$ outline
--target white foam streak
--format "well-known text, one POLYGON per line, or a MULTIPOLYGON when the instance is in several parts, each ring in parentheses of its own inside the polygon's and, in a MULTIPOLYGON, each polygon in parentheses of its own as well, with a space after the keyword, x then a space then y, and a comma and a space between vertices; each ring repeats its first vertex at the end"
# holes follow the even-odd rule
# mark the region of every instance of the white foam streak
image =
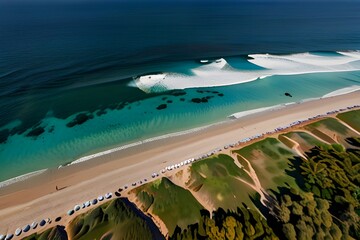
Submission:
POLYGON ((282 104, 269 107, 267 107, 259 108, 251 110, 243 111, 235 113, 229 116, 229 118, 237 119, 250 115, 261 112, 275 110, 283 108, 288 105, 293 104, 291 103, 287 104, 282 104))
POLYGON ((347 56, 354 58, 360 59, 360 51, 358 50, 357 51, 353 51, 341 52, 342 51, 336 52, 342 55, 347 56))
POLYGON ((332 97, 345 94, 353 92, 360 90, 360 86, 359 86, 356 85, 352 86, 340 89, 337 90, 329 93, 323 96, 323 98, 332 97))
POLYGON ((346 94, 351 93, 356 91, 360 91, 360 86, 355 86, 354 84, 354 86, 343 88, 329 93, 319 98, 310 98, 302 100, 298 102, 292 102, 281 104, 275 105, 273 106, 260 108, 234 113, 227 117, 234 119, 237 119, 254 114, 267 111, 272 111, 284 108, 290 105, 302 103, 310 101, 319 100, 317 99, 332 97, 346 94))
POLYGON ((220 122, 200 127, 187 130, 168 134, 163 135, 151 138, 136 142, 125 145, 108 150, 82 157, 76 160, 65 166, 59 166, 59 168, 69 166, 75 164, 81 163, 96 158, 116 152, 130 148, 141 145, 142 144, 173 137, 184 135, 200 131, 210 127, 224 123, 225 122, 220 122))
POLYGON ((23 181, 27 179, 35 176, 41 174, 47 170, 48 169, 44 169, 40 170, 29 173, 19 176, 12 178, 2 182, 0 182, 0 189, 7 186, 17 182, 23 181))
MULTIPOLYGON (((210 127, 223 124, 228 121, 220 122, 204 126, 183 131, 167 134, 155 137, 132 143, 97 153, 82 157, 76 160, 65 166, 60 165, 59 168, 68 166, 84 162, 96 158, 116 152, 137 146, 142 144, 173 137, 180 136, 201 131, 210 127)), ((297 102, 291 102, 277 105, 238 112, 230 115, 228 118, 233 119, 237 119, 254 114, 262 112, 278 110, 287 106, 315 100, 323 98, 330 97, 347 94, 356 91, 360 91, 360 86, 350 86, 352 87, 343 88, 329 93, 320 98, 310 98, 297 102)), ((11 184, 28 179, 29 178, 40 174, 46 171, 47 169, 37 171, 33 172, 16 177, 2 182, 0 182, 0 189, 11 184)))
MULTIPOLYGON (((227 121, 223 121, 217 123, 187 130, 168 134, 147 139, 115 148, 97 153, 90 155, 82 157, 70 163, 69 165, 77 164, 83 162, 115 152, 127 149, 133 147, 138 146, 144 143, 147 143, 163 139, 184 135, 201 131, 208 128, 212 126, 219 125, 224 123, 227 121)), ((320 99, 321 98, 310 98, 297 102, 290 102, 282 104, 275 105, 273 106, 254 109, 235 113, 230 115, 228 118, 236 119, 257 113, 268 111, 272 111, 280 109, 294 104, 298 104, 309 101, 320 99)), ((354 86, 350 88, 344 88, 330 93, 323 96, 322 98, 327 97, 341 95, 349 93, 360 90, 360 86, 354 86)))
POLYGON ((353 51, 351 52, 339 52, 340 56, 324 56, 306 53, 287 55, 253 54, 248 56, 252 58, 247 61, 253 64, 261 67, 264 69, 256 70, 241 70, 234 68, 222 58, 215 62, 191 69, 193 75, 186 75, 174 73, 166 73, 142 76, 135 80, 136 85, 142 90, 146 92, 159 92, 174 89, 180 89, 201 87, 224 86, 248 82, 274 75, 292 75, 312 73, 330 72, 353 71, 360 70, 360 51, 353 51))

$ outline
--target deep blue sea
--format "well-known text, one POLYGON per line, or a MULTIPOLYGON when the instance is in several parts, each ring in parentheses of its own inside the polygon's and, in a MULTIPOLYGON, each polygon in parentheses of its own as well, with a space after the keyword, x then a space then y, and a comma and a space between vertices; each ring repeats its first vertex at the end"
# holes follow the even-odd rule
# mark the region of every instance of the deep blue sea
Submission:
POLYGON ((141 90, 134 83, 133 78, 148 74, 168 72, 180 74, 191 74, 192 70, 202 66, 199 60, 224 58, 234 69, 255 71, 261 67, 247 62, 248 54, 267 53, 279 55, 310 52, 315 55, 338 58, 338 51, 360 50, 360 2, 294 1, 271 2, 219 1, 79 1, 14 1, 0 0, 0 181, 44 168, 53 168, 95 152, 160 135, 193 128, 225 120, 232 113, 289 102, 318 97, 339 89, 360 84, 360 71, 312 73, 292 75, 277 75, 251 82, 225 86, 173 90, 149 93, 141 90), (194 102, 194 98, 207 98, 201 104, 194 102), (284 96, 286 90, 293 94, 292 100, 284 96))

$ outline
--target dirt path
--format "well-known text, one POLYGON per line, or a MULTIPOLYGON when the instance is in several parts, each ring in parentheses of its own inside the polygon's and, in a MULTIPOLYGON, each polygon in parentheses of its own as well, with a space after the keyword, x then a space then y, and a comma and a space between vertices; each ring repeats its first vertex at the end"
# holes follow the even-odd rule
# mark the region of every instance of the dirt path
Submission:
MULTIPOLYGON (((284 138, 288 141, 289 141, 294 145, 290 148, 296 152, 296 154, 297 154, 303 158, 307 159, 306 158, 306 157, 303 153, 303 151, 302 151, 299 143, 292 139, 288 137, 283 135, 282 138, 284 138)), ((278 140, 282 142, 281 139, 277 138, 280 139, 278 140)))
POLYGON ((297 132, 304 132, 310 135, 320 141, 326 144, 330 145, 332 144, 328 142, 316 135, 310 131, 303 129, 299 129, 301 130, 297 132))
POLYGON ((254 184, 249 183, 244 180, 240 178, 236 178, 240 181, 246 184, 252 188, 257 192, 260 194, 260 200, 263 205, 266 205, 266 200, 265 191, 261 185, 260 181, 258 177, 249 160, 248 160, 244 157, 232 151, 228 154, 233 158, 235 164, 241 169, 241 168, 249 175, 252 180, 254 184), (237 158, 238 156, 242 158, 247 164, 247 169, 239 163, 238 159, 237 158))
POLYGON ((340 119, 336 117, 333 118, 335 119, 339 122, 345 126, 349 129, 356 133, 356 134, 360 135, 360 132, 355 129, 340 119))
POLYGON ((152 212, 152 205, 147 211, 143 211, 141 207, 141 204, 137 198, 134 192, 128 192, 128 197, 127 195, 128 200, 136 205, 138 209, 139 209, 150 217, 163 235, 164 236, 166 237, 168 234, 168 230, 165 224, 162 220, 160 220, 162 219, 152 212))
POLYGON ((207 211, 211 212, 215 210, 216 209, 214 205, 211 202, 211 198, 207 197, 209 198, 204 197, 204 195, 194 191, 187 186, 189 185, 185 184, 190 180, 190 172, 189 168, 191 167, 188 167, 180 171, 182 171, 181 177, 178 173, 180 172, 178 172, 169 176, 169 179, 175 184, 186 190, 188 190, 193 196, 207 211))

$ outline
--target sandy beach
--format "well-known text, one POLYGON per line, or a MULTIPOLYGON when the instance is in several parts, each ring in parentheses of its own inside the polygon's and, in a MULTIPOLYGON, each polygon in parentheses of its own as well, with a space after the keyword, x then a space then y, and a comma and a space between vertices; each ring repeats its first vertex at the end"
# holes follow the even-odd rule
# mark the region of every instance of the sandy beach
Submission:
MULTIPOLYGON (((78 214, 86 211, 80 210, 70 217, 65 213, 76 205, 95 198, 108 192, 113 192, 126 184, 131 187, 131 183, 146 178, 150 181, 152 172, 158 172, 165 167, 193 157, 197 157, 224 145, 236 142, 241 139, 274 130, 274 128, 284 126, 298 120, 303 120, 321 114, 360 103, 360 90, 352 93, 294 104, 278 109, 272 109, 250 115, 222 124, 212 126, 197 132, 146 143, 137 146, 98 157, 85 162, 58 169, 51 169, 39 175, 30 178, 25 181, 15 183, 0 189, 0 234, 14 233, 15 229, 37 221, 48 218, 54 219, 59 216, 63 218, 57 223, 53 222, 42 229, 57 225, 65 225, 78 214)), ((35 232, 32 230, 20 236, 24 237, 35 232)))

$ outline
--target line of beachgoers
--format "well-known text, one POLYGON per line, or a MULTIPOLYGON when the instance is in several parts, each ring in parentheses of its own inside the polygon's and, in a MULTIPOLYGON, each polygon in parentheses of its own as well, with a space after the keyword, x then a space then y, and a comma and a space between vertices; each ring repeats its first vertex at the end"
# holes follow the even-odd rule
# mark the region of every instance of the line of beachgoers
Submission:
MULTIPOLYGON (((187 166, 199 160, 205 159, 217 153, 229 148, 239 147, 243 144, 247 144, 270 135, 289 130, 290 128, 305 124, 328 116, 337 114, 337 113, 360 108, 360 105, 352 104, 353 105, 342 106, 333 110, 329 109, 325 112, 317 115, 299 119, 283 125, 274 128, 268 131, 261 131, 261 132, 224 145, 221 147, 211 148, 213 149, 202 154, 177 162, 176 161, 169 165, 166 165, 162 168, 158 168, 150 174, 150 169, 143 169, 143 174, 140 176, 149 176, 132 181, 128 181, 123 185, 115 190, 114 193, 119 198, 123 189, 128 191, 140 185, 151 181, 156 178, 168 175, 172 170, 187 166)), ((105 202, 113 197, 113 192, 109 192, 104 195, 98 195, 98 197, 91 197, 90 200, 80 201, 69 201, 67 205, 71 205, 71 202, 73 206, 52 219, 48 217, 43 218, 39 221, 28 221, 33 223, 24 224, 21 228, 14 224, 14 222, 8 226, 1 226, 1 231, 7 230, 5 234, 0 235, 0 240, 4 239, 9 240, 18 236, 23 237, 28 235, 42 227, 45 231, 46 228, 51 227, 53 223, 66 225, 73 217, 87 209, 93 207, 100 202, 105 202)), ((336 105, 338 105, 336 99, 341 98, 344 102, 349 103, 349 102, 356 103, 360 101, 360 92, 356 92, 345 96, 341 96, 329 98, 336 105)), ((0 210, 0 216, 6 216, 6 208, 0 210)), ((56 192, 67 191, 56 185, 56 192)), ((274 110, 273 113, 277 111, 286 111, 287 109, 283 108, 274 110)), ((306 103, 319 103, 319 99, 314 101, 306 103)), ((0 202, 3 201, 1 196, 0 198, 0 202)), ((323 104, 321 108, 325 108, 323 104)), ((247 116, 252 120, 251 116, 247 116)), ((35 207, 32 211, 36 211, 35 207)), ((323 101, 329 102, 324 99, 323 101)), ((320 106, 322 105, 316 104, 314 104, 320 106)), ((48 209, 51 213, 51 209, 48 209)), ((125 171, 127 170, 125 166, 125 171)), ((6 218, 1 217, 6 220, 6 218)))
MULTIPOLYGON (((120 151, 140 145, 146 143, 179 136, 197 132, 202 131, 208 128, 225 123, 227 121, 223 121, 208 125, 178 132, 166 134, 159 136, 146 139, 132 143, 124 145, 100 152, 82 157, 66 164, 58 166, 58 168, 61 168, 80 163, 109 154, 120 151)), ((271 111, 285 107, 293 104, 297 104, 318 99, 332 97, 346 94, 358 91, 360 90, 360 86, 356 85, 338 90, 329 93, 325 95, 320 98, 305 99, 299 102, 290 102, 273 106, 260 108, 251 110, 234 113, 227 117, 230 119, 238 119, 248 115, 266 111, 271 111)), ((31 177, 41 174, 49 169, 42 169, 37 171, 32 172, 19 176, 0 182, 0 189, 7 186, 20 181, 24 181, 31 177)))

